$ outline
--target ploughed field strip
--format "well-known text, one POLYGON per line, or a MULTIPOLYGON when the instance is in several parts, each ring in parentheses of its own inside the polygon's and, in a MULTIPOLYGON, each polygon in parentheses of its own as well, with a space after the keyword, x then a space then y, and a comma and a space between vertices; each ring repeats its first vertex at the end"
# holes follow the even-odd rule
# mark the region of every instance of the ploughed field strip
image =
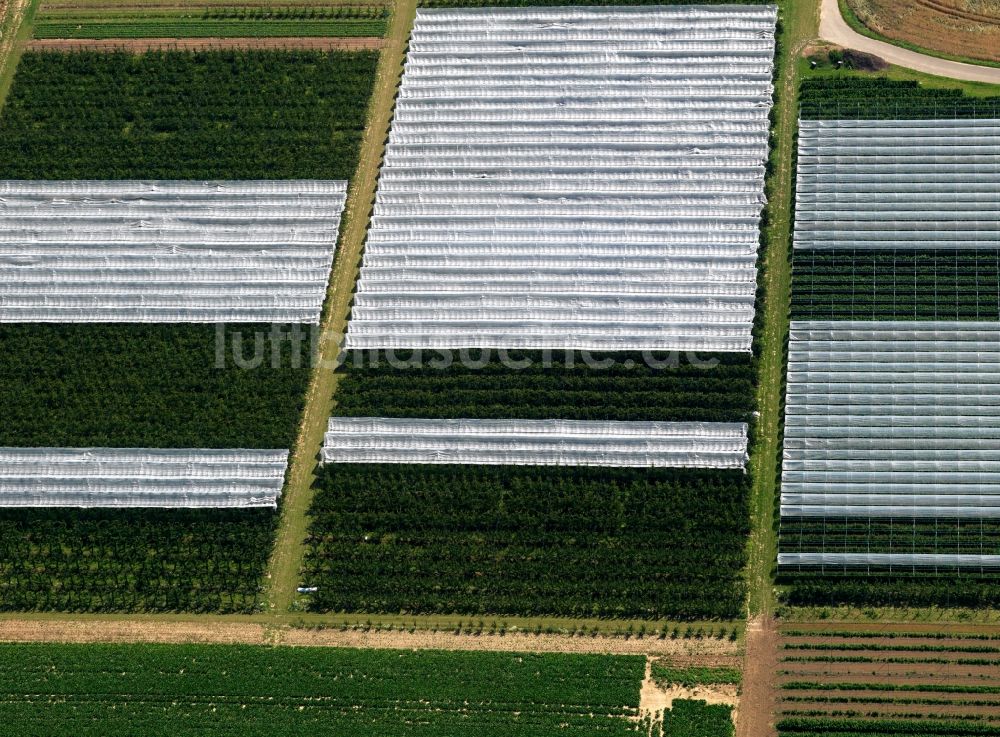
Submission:
POLYGON ((323 463, 411 463, 497 465, 547 465, 720 468, 742 469, 747 461, 747 425, 732 423, 607 422, 563 420, 445 420, 335 417, 330 419, 322 453, 323 463))
POLYGON ((922 627, 881 625, 877 628, 824 622, 787 623, 782 630, 779 673, 780 701, 777 725, 780 737, 804 737, 833 734, 843 737, 880 737, 892 735, 964 736, 996 734, 1000 720, 1000 629, 992 626, 972 627, 937 623, 922 627))
POLYGON ((275 507, 282 488, 289 451, 169 449, 165 450, 42 448, 0 448, 0 506, 7 507, 275 507))
POLYGON ((750 351, 756 286, 756 262, 771 100, 776 7, 676 7, 603 8, 599 7, 418 11, 386 153, 347 336, 347 348, 480 347, 750 351))
POLYGON ((319 323, 346 194, 346 181, 14 181, 0 182, 0 322, 97 322, 319 323))

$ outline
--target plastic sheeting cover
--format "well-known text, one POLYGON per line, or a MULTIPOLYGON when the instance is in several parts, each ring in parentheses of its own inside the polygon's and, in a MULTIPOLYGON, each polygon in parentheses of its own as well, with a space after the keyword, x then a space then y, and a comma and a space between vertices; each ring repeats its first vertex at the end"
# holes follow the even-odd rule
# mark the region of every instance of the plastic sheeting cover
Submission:
POLYGON ((335 417, 330 419, 322 453, 323 463, 396 463, 502 465, 558 465, 648 467, 743 468, 747 460, 747 425, 738 423, 621 422, 546 420, 443 420, 335 417))
POLYGON ((829 249, 1000 248, 1000 120, 980 119, 946 120, 856 120, 800 121, 794 240, 795 248, 829 249))
POLYGON ((908 322, 794 321, 790 333, 782 482, 782 517, 1000 517, 1000 323, 955 322, 908 322))
POLYGON ((285 450, 245 450, 70 448, 0 448, 0 507, 142 507, 177 508, 275 507, 282 490, 289 453, 285 450))
POLYGON ((0 322, 275 322, 318 323, 324 300, 346 194, 346 181, 0 181, 0 322))
POLYGON ((419 10, 411 39, 357 290, 359 306, 348 326, 347 348, 466 347, 750 351, 759 231, 771 101, 776 7, 775 6, 565 7, 419 10), (629 300, 590 313, 575 306, 593 295, 642 295, 650 314, 636 318, 629 300), (492 307, 473 311, 447 298, 481 295, 492 307), (545 299, 546 310, 531 309, 534 299, 545 299), (691 303, 685 314, 674 314, 680 302, 691 303), (690 316, 703 313, 702 326, 690 316))

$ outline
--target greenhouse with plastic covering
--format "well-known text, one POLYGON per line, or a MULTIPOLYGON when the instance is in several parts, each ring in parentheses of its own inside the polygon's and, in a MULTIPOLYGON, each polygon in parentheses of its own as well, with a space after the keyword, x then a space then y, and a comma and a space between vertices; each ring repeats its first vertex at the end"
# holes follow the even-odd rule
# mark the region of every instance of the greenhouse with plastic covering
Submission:
POLYGON ((287 450, 115 449, 108 448, 1 448, 0 453, 0 507, 106 507, 193 508, 276 507, 282 488, 289 454, 287 450))
POLYGON ((322 453, 323 463, 396 463, 506 465, 555 465, 641 467, 743 468, 747 460, 747 425, 739 423, 621 422, 553 420, 444 420, 334 417, 330 419, 322 453))
POLYGON ((130 322, 137 323, 234 322, 318 323, 324 299, 346 196, 346 181, 0 181, 0 322, 130 322))
POLYGON ((782 565, 988 566, 982 547, 984 530, 1000 517, 1000 324, 991 322, 792 321, 790 337, 781 493, 782 565), (962 552, 934 555, 899 543, 924 539, 927 547, 951 547, 962 552), (872 535, 896 542, 892 552, 876 549, 872 535))
POLYGON ((347 336, 347 348, 544 348, 750 351, 756 287, 756 263, 771 105, 776 7, 736 6, 680 6, 645 8, 565 7, 419 10, 411 38, 347 336))
POLYGON ((794 244, 799 249, 914 249, 923 248, 947 249, 1000 248, 1000 120, 980 119, 950 120, 800 120, 794 244))

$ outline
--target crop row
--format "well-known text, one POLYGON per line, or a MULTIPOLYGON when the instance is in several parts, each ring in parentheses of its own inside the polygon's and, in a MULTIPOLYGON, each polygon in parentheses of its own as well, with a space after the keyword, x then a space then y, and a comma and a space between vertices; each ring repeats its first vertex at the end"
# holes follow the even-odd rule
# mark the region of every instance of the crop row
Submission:
POLYGON ((63 611, 86 612, 133 611, 252 612, 261 604, 261 581, 275 533, 275 517, 272 510, 5 510, 0 511, 0 611, 63 611))
POLYGON ((833 571, 835 567, 828 567, 829 571, 780 571, 778 577, 778 584, 788 587, 783 596, 785 603, 795 606, 817 606, 838 605, 904 607, 990 608, 1000 604, 1000 583, 995 575, 983 574, 966 570, 949 570, 943 567, 936 573, 921 571, 914 573, 902 567, 895 567, 892 572, 870 569, 833 571))
POLYGON ((33 25, 33 36, 39 39, 64 39, 199 38, 219 38, 242 37, 254 38, 275 37, 382 37, 388 24, 383 19, 227 20, 142 17, 134 19, 96 19, 92 20, 68 19, 41 21, 33 25))
POLYGON ((799 249, 794 252, 791 319, 918 320, 1000 320, 1000 250, 829 250, 799 249))
POLYGON ((189 179, 283 179, 296 178, 349 179, 355 168, 378 54, 367 52, 306 52, 219 51, 211 52, 92 53, 26 53, 17 68, 14 84, 0 116, 0 178, 189 179))
POLYGON ((586 655, 284 648, 239 646, 75 645, 1 645, 0 650, 0 716, 10 737, 94 736, 208 734, 218 737, 288 737, 307 734, 361 737, 401 737, 418 733, 427 737, 542 737, 548 734, 633 736, 644 669, 643 658, 586 655))
POLYGON ((800 114, 803 119, 884 119, 1000 118, 1000 97, 973 97, 965 95, 962 90, 922 87, 915 81, 898 81, 881 78, 850 75, 842 77, 805 79, 800 86, 800 114))
POLYGON ((705 354, 692 361, 687 357, 633 353, 592 354, 585 361, 578 355, 510 351, 501 356, 495 354, 452 356, 446 366, 440 357, 397 354, 390 363, 383 357, 374 361, 368 352, 355 351, 346 359, 338 387, 336 414, 346 416, 449 418, 701 421, 751 422, 754 405, 753 380, 755 367, 749 354, 705 354))
POLYGON ((3 397, 4 415, 0 428, 0 446, 37 447, 290 448, 294 441, 309 376, 308 363, 294 365, 292 341, 273 336, 270 326, 227 327, 221 345, 228 349, 241 340, 249 358, 259 335, 266 360, 254 368, 242 368, 227 354, 223 364, 218 361, 220 341, 214 326, 187 324, 81 324, 0 325, 0 393, 3 397), (271 364, 272 351, 276 350, 280 360, 271 364))
POLYGON ((741 472, 650 469, 608 469, 553 467, 344 465, 323 467, 317 483, 319 490, 312 507, 304 585, 319 587, 311 602, 312 610, 526 615, 545 614, 584 617, 738 618, 742 605, 749 478, 741 472))
POLYGON ((868 552, 953 553, 1000 554, 1000 520, 948 518, 935 519, 817 518, 786 518, 781 521, 780 547, 782 552, 868 552))
POLYGON ((911 737, 977 737, 996 734, 996 727, 992 725, 938 720, 919 721, 904 719, 853 719, 791 717, 780 720, 777 725, 778 733, 781 737, 788 735, 824 735, 828 737, 888 737, 892 736, 911 737))

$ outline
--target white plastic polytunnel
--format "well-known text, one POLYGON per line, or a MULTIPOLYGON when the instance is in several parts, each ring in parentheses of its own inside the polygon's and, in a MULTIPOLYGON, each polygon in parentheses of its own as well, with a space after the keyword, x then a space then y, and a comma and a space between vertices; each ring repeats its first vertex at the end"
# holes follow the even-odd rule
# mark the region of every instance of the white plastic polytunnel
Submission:
POLYGON ((730 6, 480 8, 418 11, 383 166, 346 343, 348 348, 466 347, 750 351, 772 85, 776 7, 730 6))
POLYGON ((505 465, 557 465, 643 467, 743 468, 747 460, 747 425, 738 423, 628 422, 549 420, 445 420, 335 417, 330 419, 322 453, 323 463, 395 463, 505 465))
POLYGON ((1000 324, 971 322, 905 322, 793 321, 790 334, 781 496, 781 517, 944 518, 1000 518, 1000 324))
POLYGON ((0 322, 269 322, 318 323, 324 299, 346 196, 346 181, 0 181, 0 322))
POLYGON ((823 566, 831 568, 842 567, 856 568, 861 567, 897 567, 906 569, 919 568, 965 568, 1000 569, 1000 555, 978 554, 899 553, 847 553, 826 552, 822 553, 779 553, 778 558, 779 566, 823 566))
POLYGON ((794 244, 796 248, 837 249, 1000 248, 1000 120, 982 119, 953 120, 800 120, 794 244))
POLYGON ((103 507, 212 508, 275 507, 282 490, 289 453, 285 450, 122 449, 106 448, 0 448, 0 507, 103 507))

